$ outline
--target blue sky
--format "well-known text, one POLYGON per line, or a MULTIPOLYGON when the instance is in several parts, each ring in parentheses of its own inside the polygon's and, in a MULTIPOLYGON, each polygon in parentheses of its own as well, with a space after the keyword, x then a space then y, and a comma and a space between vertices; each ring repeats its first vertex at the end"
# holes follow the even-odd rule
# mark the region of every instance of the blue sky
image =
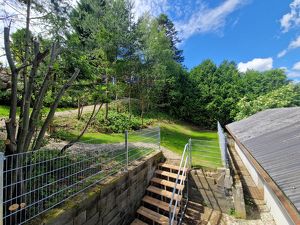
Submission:
POLYGON ((137 16, 145 11, 150 11, 151 14, 156 15, 162 12, 168 14, 175 24, 183 41, 179 46, 184 52, 185 60, 184 64, 190 69, 200 63, 205 59, 211 59, 218 64, 226 59, 235 61, 242 72, 248 69, 256 69, 262 71, 273 68, 284 68, 291 79, 300 80, 300 42, 300 0, 189 0, 135 0, 137 16))
MULTIPOLYGON (((134 11, 136 19, 144 13, 149 12, 153 17, 165 12, 172 19, 183 41, 179 46, 184 52, 185 60, 184 64, 189 69, 200 64, 204 59, 212 59, 215 63, 219 64, 224 60, 231 60, 236 62, 240 71, 244 72, 248 69, 254 69, 262 71, 274 68, 284 68, 289 78, 300 81, 300 0, 132 0, 134 3, 134 11)), ((12 7, 14 0, 2 0, 7 4, 0 6, 0 12, 13 12, 12 7)), ((75 7, 77 0, 70 0, 75 7)), ((1 62, 4 57, 0 57, 1 62)), ((3 53, 2 47, 0 53, 3 53)), ((23 24, 15 24, 20 26, 23 24)))

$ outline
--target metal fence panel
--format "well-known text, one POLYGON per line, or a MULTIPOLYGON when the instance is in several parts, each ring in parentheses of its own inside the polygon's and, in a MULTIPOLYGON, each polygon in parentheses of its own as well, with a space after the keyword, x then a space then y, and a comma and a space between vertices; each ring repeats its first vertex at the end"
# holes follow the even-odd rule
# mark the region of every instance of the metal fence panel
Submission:
POLYGON ((228 160, 227 145, 227 141, 226 136, 219 122, 217 123, 218 129, 219 145, 221 151, 222 161, 223 166, 228 168, 228 160))
POLYGON ((128 132, 127 149, 128 147, 128 163, 129 163, 135 160, 139 160, 154 151, 160 150, 160 128, 158 127, 150 127, 152 128, 148 128, 130 132, 128 132))
POLYGON ((129 164, 144 157, 154 151, 159 149, 160 128, 150 128, 134 132, 126 132, 124 143, 108 144, 98 144, 99 140, 94 140, 78 143, 67 151, 62 153, 60 150, 51 150, 47 149, 6 156, 3 170, 1 172, 1 155, 0 158, 0 177, 3 176, 3 189, 0 182, 0 200, 3 192, 3 224, 7 225, 24 224, 43 213, 57 206, 72 197, 99 183, 103 180, 112 175, 126 170, 129 164))

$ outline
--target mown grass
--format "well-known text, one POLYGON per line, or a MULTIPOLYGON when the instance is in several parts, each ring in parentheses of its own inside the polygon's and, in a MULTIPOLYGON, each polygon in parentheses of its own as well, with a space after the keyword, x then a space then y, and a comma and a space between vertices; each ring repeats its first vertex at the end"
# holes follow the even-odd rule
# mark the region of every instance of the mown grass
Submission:
MULTIPOLYGON (((185 145, 191 137, 192 141, 192 158, 193 166, 197 167, 200 166, 213 167, 217 167, 221 165, 221 156, 218 143, 218 134, 214 131, 208 131, 202 130, 197 127, 187 123, 176 121, 178 122, 167 121, 165 120, 155 124, 155 126, 161 126, 161 145, 178 154, 181 155, 185 145), (195 141, 200 139, 202 141, 195 141)), ((86 133, 81 139, 82 142, 86 142, 98 144, 113 143, 124 143, 124 134, 122 133, 104 134, 106 133, 86 133)), ((61 131, 57 133, 58 137, 65 140, 71 140, 76 138, 77 133, 73 133, 61 131)), ((133 142, 143 141, 145 139, 138 135, 129 133, 130 141, 133 142)), ((147 138, 147 142, 155 143, 155 138, 147 138)))
POLYGON ((221 165, 221 154, 219 149, 218 138, 217 132, 213 131, 205 131, 198 128, 190 124, 180 122, 174 123, 161 123, 161 145, 180 155, 182 155, 184 148, 190 138, 192 139, 192 163, 194 167, 217 167, 221 165))

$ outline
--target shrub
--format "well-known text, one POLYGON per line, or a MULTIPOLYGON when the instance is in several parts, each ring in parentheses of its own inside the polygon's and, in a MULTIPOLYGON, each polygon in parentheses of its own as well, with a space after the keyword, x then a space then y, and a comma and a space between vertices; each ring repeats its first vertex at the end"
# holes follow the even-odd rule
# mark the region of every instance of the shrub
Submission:
POLYGON ((152 124, 154 122, 150 119, 144 119, 144 123, 142 125, 142 120, 141 118, 134 115, 131 115, 131 116, 127 113, 119 113, 115 111, 110 111, 107 120, 105 120, 104 115, 102 112, 98 115, 96 120, 93 125, 96 128, 102 132, 111 133, 111 132, 118 133, 122 133, 126 130, 136 130, 144 127, 145 126, 152 124))

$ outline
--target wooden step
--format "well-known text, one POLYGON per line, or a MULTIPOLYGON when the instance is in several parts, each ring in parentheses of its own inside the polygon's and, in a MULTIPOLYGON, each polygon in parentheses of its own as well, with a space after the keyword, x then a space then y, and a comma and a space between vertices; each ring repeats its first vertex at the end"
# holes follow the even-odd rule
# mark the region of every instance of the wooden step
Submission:
MULTIPOLYGON (((174 170, 178 171, 179 170, 179 166, 177 166, 170 164, 165 163, 161 163, 160 162, 159 167, 170 169, 170 170, 174 170)), ((187 171, 185 170, 187 169, 183 170, 183 169, 182 167, 181 171, 187 171)))
MULTIPOLYGON (((172 192, 161 189, 151 185, 151 187, 150 185, 147 189, 147 191, 160 195, 164 197, 166 197, 170 199, 172 198, 172 192)), ((175 194, 174 195, 174 200, 181 201, 182 197, 181 195, 175 194)))
MULTIPOLYGON (((160 214, 149 209, 145 207, 141 206, 137 211, 137 213, 159 224, 164 225, 168 225, 169 223, 169 218, 160 214)), ((176 225, 177 223, 175 220, 174 223, 176 225)))
POLYGON ((148 224, 138 219, 136 219, 130 224, 133 225, 148 225, 148 224))
MULTIPOLYGON (((162 176, 169 177, 176 179, 177 177, 177 173, 173 173, 165 171, 160 170, 156 170, 155 173, 162 176)), ((178 179, 181 180, 181 179, 185 180, 186 178, 186 176, 184 176, 180 175, 178 179)))
MULTIPOLYGON (((173 188, 175 187, 175 182, 173 182, 162 179, 154 177, 154 178, 151 179, 152 182, 168 187, 173 188)), ((182 190, 184 189, 184 185, 177 184, 176 187, 177 190, 182 190)))
MULTIPOLYGON (((169 203, 164 202, 146 195, 146 196, 143 197, 142 201, 157 207, 167 212, 169 212, 169 203)), ((176 214, 180 213, 179 212, 179 208, 177 207, 175 211, 176 214)), ((174 210, 174 206, 172 206, 172 210, 174 210)))

